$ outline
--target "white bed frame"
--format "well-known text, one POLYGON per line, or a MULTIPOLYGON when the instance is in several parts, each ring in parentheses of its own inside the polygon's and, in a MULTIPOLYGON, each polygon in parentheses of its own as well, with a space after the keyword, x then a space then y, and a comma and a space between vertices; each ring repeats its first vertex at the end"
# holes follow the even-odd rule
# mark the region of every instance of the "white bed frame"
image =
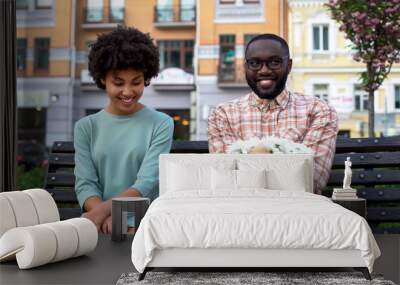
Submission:
MULTIPOLYGON (((320 268, 324 267, 329 268, 336 267, 351 267, 362 272, 367 280, 371 280, 370 274, 365 262, 362 258, 360 250, 339 250, 317 249, 245 249, 232 248, 216 249, 171 248, 167 249, 157 249, 154 253, 153 258, 139 277, 141 281, 147 272, 155 268, 167 268, 208 267, 237 268, 241 271, 245 268, 277 268, 316 267, 320 268)), ((201 160, 209 163, 210 154, 169 154, 160 156, 160 195, 166 192, 165 183, 167 176, 167 160, 175 160, 184 158, 195 159, 201 156, 201 160)), ((310 164, 308 169, 313 169, 313 158, 309 155, 294 155, 299 159, 305 160, 310 164)), ((239 155, 220 155, 226 159, 229 157, 234 158, 239 155)), ((312 193, 312 182, 309 189, 312 193)), ((311 177, 308 181, 312 181, 312 171, 311 177)))
POLYGON ((240 271, 246 271, 246 268, 303 268, 307 267, 312 268, 328 268, 349 267, 362 272, 367 281, 372 279, 359 250, 343 250, 309 249, 239 249, 235 248, 219 249, 212 248, 208 249, 197 249, 169 248, 171 249, 155 250, 153 257, 143 272, 139 276, 139 281, 144 279, 147 272, 157 268, 236 268, 240 271))
POLYGON ((337 250, 315 249, 242 249, 235 248, 219 249, 212 248, 208 249, 178 248, 172 248, 170 249, 156 250, 152 260, 147 267, 365 267, 365 263, 359 250, 337 250))

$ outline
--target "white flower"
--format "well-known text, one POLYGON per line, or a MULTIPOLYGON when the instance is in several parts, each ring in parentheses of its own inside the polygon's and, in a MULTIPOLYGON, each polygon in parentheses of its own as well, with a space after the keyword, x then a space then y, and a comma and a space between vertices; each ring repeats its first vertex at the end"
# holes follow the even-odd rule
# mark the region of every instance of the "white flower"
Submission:
POLYGON ((271 149, 273 154, 313 154, 313 151, 311 149, 300 143, 296 143, 288 139, 271 136, 269 137, 264 137, 260 139, 256 137, 250 139, 245 141, 241 140, 237 141, 228 147, 228 153, 235 154, 246 154, 250 152, 252 148, 262 145, 266 148, 271 149))

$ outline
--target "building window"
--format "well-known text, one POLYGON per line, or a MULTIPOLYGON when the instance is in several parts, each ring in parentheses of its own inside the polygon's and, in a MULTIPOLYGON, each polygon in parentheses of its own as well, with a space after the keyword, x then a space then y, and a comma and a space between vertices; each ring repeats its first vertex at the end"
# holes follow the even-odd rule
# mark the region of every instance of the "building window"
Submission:
POLYGON ((313 50, 316 51, 328 51, 329 49, 329 26, 327 25, 320 24, 318 25, 313 25, 312 29, 313 37, 313 50))
POLYGON ((124 0, 110 0, 110 22, 122 22, 124 19, 124 0))
MULTIPOLYGON (((18 166, 23 166, 22 172, 28 171, 34 168, 43 166, 43 163, 47 156, 45 146, 46 124, 46 108, 33 108, 19 107, 17 110, 18 116, 18 131, 17 154, 17 162, 18 166)), ((34 183, 31 176, 28 181, 23 181, 26 183, 34 183)), ((18 182, 21 182, 22 177, 18 177, 18 182)))
POLYGON ((220 81, 235 81, 235 35, 220 35, 220 44, 219 67, 219 72, 218 77, 220 81))
POLYGON ((224 56, 223 57, 223 61, 229 61, 229 62, 234 60, 235 46, 235 35, 220 35, 220 55, 224 56))
POLYGON ((35 39, 34 52, 34 68, 37 70, 48 70, 49 68, 50 44, 50 39, 48 38, 37 38, 35 39))
POLYGON ((173 22, 174 18, 174 16, 173 5, 172 0, 157 0, 156 17, 156 21, 159 22, 173 22))
POLYGON ((245 57, 245 54, 246 48, 248 44, 251 40, 252 39, 258 35, 259 34, 245 34, 244 37, 244 50, 243 48, 244 55, 245 57))
POLYGON ((159 40, 158 44, 160 55, 160 69, 162 70, 166 68, 172 67, 176 67, 185 70, 186 72, 193 73, 193 52, 194 40, 159 40))
POLYGON ((18 107, 17 111, 18 113, 18 141, 33 141, 38 142, 43 144, 45 143, 46 125, 46 108, 34 108, 18 107))
POLYGON ((194 0, 181 0, 180 5, 180 20, 184 22, 188 22, 195 21, 195 9, 196 1, 194 0))
POLYGON ((400 85, 395 85, 395 109, 400 109, 400 85))
POLYGON ((85 22, 90 23, 102 22, 103 18, 103 1, 93 0, 87 0, 87 5, 85 15, 85 22))
POLYGON ((243 3, 248 4, 259 4, 260 2, 260 0, 243 0, 243 3))
POLYGON ((368 95, 365 90, 363 90, 361 86, 357 85, 355 85, 354 88, 354 100, 355 104, 354 107, 356 111, 364 111, 368 110, 368 95))
POLYGON ((329 85, 327 84, 314 84, 313 87, 313 95, 318 98, 328 103, 329 101, 329 85))
POLYGON ((222 4, 235 4, 236 0, 219 0, 219 3, 222 4))
POLYGON ((26 64, 27 46, 27 39, 23 38, 19 38, 16 43, 17 47, 16 46, 17 66, 17 71, 22 72, 20 71, 24 72, 26 69, 26 64))
POLYGON ((16 9, 20 10, 24 10, 28 9, 29 5, 29 0, 16 0, 16 9))
POLYGON ((36 6, 35 4, 36 9, 50 9, 52 8, 52 4, 53 0, 36 0, 36 6))
POLYGON ((158 109, 158 111, 168 114, 169 116, 173 118, 174 123, 174 127, 173 140, 190 140, 190 110, 188 109, 158 109))

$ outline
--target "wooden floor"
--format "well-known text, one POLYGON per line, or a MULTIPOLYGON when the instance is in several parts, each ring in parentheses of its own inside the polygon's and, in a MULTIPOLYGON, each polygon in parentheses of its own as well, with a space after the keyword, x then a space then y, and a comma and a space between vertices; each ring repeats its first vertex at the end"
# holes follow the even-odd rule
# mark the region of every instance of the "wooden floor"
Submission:
POLYGON ((381 257, 376 260, 374 267, 374 273, 379 273, 384 275, 385 279, 391 280, 397 284, 400 284, 400 235, 375 235, 375 238, 378 244, 381 251, 381 257))

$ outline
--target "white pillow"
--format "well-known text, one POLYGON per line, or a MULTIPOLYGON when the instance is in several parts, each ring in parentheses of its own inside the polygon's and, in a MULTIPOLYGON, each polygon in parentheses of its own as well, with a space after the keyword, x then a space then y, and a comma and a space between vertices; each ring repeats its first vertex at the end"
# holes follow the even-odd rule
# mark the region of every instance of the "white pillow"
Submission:
POLYGON ((168 168, 167 187, 168 191, 183 191, 197 189, 210 189, 210 167, 203 167, 187 165, 180 164, 174 163, 170 163, 168 168))
POLYGON ((252 158, 251 156, 244 158, 239 158, 237 162, 238 168, 240 170, 247 170, 266 169, 267 181, 267 188, 273 190, 281 190, 296 191, 311 192, 313 191, 312 178, 312 157, 307 158, 294 155, 269 155, 264 158, 252 158))
POLYGON ((267 172, 264 168, 263 170, 236 170, 237 180, 237 186, 239 189, 244 188, 267 188, 267 172))
POLYGON ((211 186, 212 190, 221 190, 230 191, 239 190, 245 188, 266 188, 267 184, 266 171, 264 170, 234 170, 218 169, 212 168, 211 173, 211 186))
POLYGON ((286 171, 283 171, 279 169, 273 169, 267 172, 268 186, 269 189, 277 190, 298 191, 307 192, 307 180, 303 166, 304 166, 304 161, 301 165, 297 164, 291 165, 291 168, 286 171))
POLYGON ((199 155, 182 155, 178 158, 167 161, 164 165, 166 169, 166 187, 167 191, 206 190, 211 190, 211 168, 222 169, 235 169, 236 161, 233 159, 221 159, 221 157, 211 157, 208 155, 199 155))
POLYGON ((211 189, 214 190, 222 189, 232 191, 232 190, 236 190, 237 187, 236 170, 224 169, 220 169, 212 168, 211 171, 211 189))

